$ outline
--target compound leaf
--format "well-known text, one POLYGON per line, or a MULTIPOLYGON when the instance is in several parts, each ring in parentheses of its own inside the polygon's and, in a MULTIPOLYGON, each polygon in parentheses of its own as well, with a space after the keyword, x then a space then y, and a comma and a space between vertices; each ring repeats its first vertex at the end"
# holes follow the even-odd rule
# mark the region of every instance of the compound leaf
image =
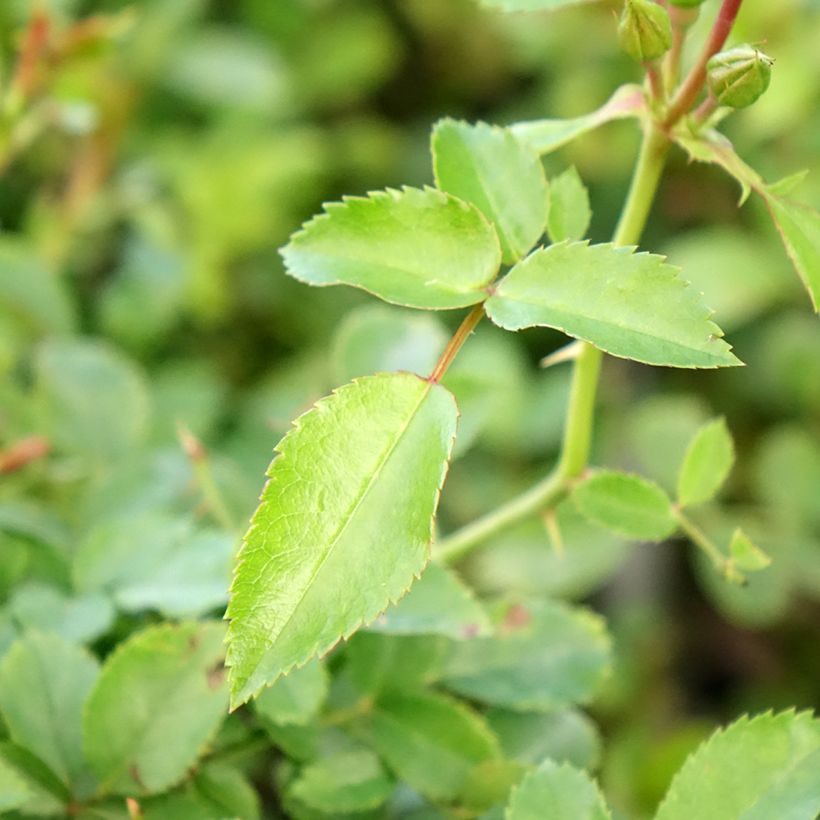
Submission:
POLYGON ((510 264, 522 258, 544 233, 547 183, 539 157, 529 146, 521 142, 507 129, 480 123, 473 125, 447 118, 438 122, 433 131, 431 144, 436 182, 440 189, 473 204, 494 224, 500 240, 504 262, 510 264))
POLYGON ((500 757, 498 742, 482 718, 464 705, 442 695, 422 692, 412 693, 395 691, 380 698, 371 717, 370 730, 372 742, 389 767, 405 782, 432 800, 452 800, 459 796, 468 777, 477 764, 500 757))
POLYGON ((162 791, 180 780, 195 761, 220 724, 227 709, 227 695, 222 666, 224 627, 220 622, 190 623, 159 625, 138 633, 120 645, 106 661, 101 674, 88 700, 84 720, 86 754, 106 793, 149 794, 162 791))
POLYGON ((0 665, 0 708, 12 740, 44 761, 63 783, 76 787, 84 778, 86 771, 83 757, 82 726, 83 705, 98 676, 98 665, 95 659, 84 649, 55 635, 30 632, 13 644, 0 665))
POLYGON ((719 491, 729 474, 734 462, 734 447, 731 435, 722 417, 709 422, 700 428, 690 443, 678 476, 677 488, 678 500, 683 507, 696 505, 711 500, 719 491))
POLYGON ((345 386, 298 419, 293 429, 276 448, 279 455, 268 470, 269 479, 240 554, 227 616, 231 619, 228 654, 234 707, 287 671, 330 649, 337 641, 373 619, 405 593, 428 561, 434 515, 454 438, 457 414, 454 398, 443 388, 404 372, 363 378, 345 386))
POLYGON ((580 512, 591 521, 627 537, 653 541, 662 541, 674 532, 677 526, 672 510, 671 500, 659 486, 641 477, 613 471, 602 471, 592 476, 577 486, 573 492, 572 497, 580 512))
POLYGON ((545 600, 535 600, 522 604, 498 607, 496 635, 489 638, 478 638, 453 644, 441 676, 446 687, 464 696, 491 704, 522 710, 549 711, 589 700, 606 674, 610 660, 611 645, 602 620, 586 610, 573 609, 561 603, 545 600))
POLYGON ((345 284, 361 288, 391 303, 423 309, 452 309, 474 304, 486 298, 485 288, 495 276, 500 264, 501 253, 497 235, 478 209, 454 197, 431 188, 407 188, 371 193, 367 198, 349 197, 342 202, 326 204, 324 213, 305 224, 282 251, 287 270, 296 279, 317 286, 345 284))
POLYGON ((788 711, 778 714, 766 713, 753 718, 743 717, 728 727, 717 732, 691 755, 675 777, 654 820, 690 820, 693 816, 705 820, 722 820, 729 817, 744 820, 763 820, 768 817, 783 820, 814 820, 820 810, 820 722, 809 713, 788 711))
POLYGON ((557 242, 568 240, 580 240, 585 236, 592 216, 590 206, 588 192, 575 167, 571 166, 560 175, 550 180, 547 231, 551 240, 557 242))
POLYGON ((552 820, 611 820, 611 815, 597 786, 588 774, 565 763, 561 765, 551 760, 546 760, 535 770, 529 773, 513 791, 505 815, 506 820, 541 820, 546 817, 552 820))
POLYGON ((699 298, 678 275, 678 271, 660 256, 634 252, 634 248, 578 243, 559 244, 537 250, 511 270, 498 286, 486 305, 488 315, 500 327, 514 331, 533 326, 553 327, 592 344, 613 355, 655 365, 692 368, 711 368, 741 364, 721 337, 723 332, 710 320, 710 314, 699 298))

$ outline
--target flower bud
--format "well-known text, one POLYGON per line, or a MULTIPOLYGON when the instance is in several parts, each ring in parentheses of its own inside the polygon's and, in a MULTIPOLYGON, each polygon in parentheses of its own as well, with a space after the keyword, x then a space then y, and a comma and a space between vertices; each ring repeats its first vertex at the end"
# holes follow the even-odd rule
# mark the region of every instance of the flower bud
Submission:
POLYGON ((641 63, 659 58, 670 48, 672 39, 671 22, 666 9, 651 0, 626 0, 619 24, 618 34, 621 47, 635 60, 641 63))
POLYGON ((720 105, 736 108, 746 107, 754 103, 767 89, 770 83, 773 60, 758 49, 748 45, 743 45, 715 55, 709 60, 707 67, 709 88, 720 105))

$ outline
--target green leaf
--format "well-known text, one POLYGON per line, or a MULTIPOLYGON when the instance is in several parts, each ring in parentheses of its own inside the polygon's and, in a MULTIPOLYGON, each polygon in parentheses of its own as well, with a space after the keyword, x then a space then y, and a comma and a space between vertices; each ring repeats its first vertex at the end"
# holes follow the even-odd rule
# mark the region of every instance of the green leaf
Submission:
POLYGON ((308 222, 282 251, 288 272, 300 281, 317 286, 345 284, 361 288, 389 302, 424 309, 448 309, 464 307, 482 301, 486 296, 485 289, 498 272, 501 255, 498 239, 493 229, 478 210, 454 197, 432 189, 403 188, 372 193, 366 198, 347 197, 342 203, 325 204, 325 213, 308 222))
POLYGON ((535 326, 552 327, 588 342, 613 355, 655 365, 694 368, 711 368, 741 364, 721 337, 723 332, 709 319, 710 313, 697 296, 678 275, 678 271, 659 256, 634 252, 634 248, 616 247, 610 244, 594 245, 582 242, 559 244, 537 250, 506 274, 485 306, 491 320, 504 329, 514 331, 535 326))
POLYGON ((730 544, 730 555, 735 568, 745 572, 753 572, 765 569, 772 563, 771 558, 751 541, 751 540, 739 527, 733 534, 730 544))
POLYGON ((279 454, 268 471, 269 480, 239 556, 228 612, 230 622, 228 655, 234 708, 289 669, 329 650, 337 642, 377 616, 406 592, 429 558, 433 518, 454 438, 457 412, 453 398, 445 389, 410 374, 381 374, 347 384, 301 417, 276 449, 279 454))
POLYGON ((309 722, 319 711, 327 695, 328 687, 328 675, 322 663, 314 660, 280 678, 270 687, 262 691, 257 697, 254 703, 255 711, 272 722, 283 725, 303 725, 309 722))
POLYGON ((419 313, 380 304, 369 304, 361 307, 348 314, 337 331, 332 346, 331 358, 336 383, 343 383, 377 372, 405 371, 425 376, 432 371, 450 336, 437 317, 428 313, 419 313))
POLYGON ((17 587, 8 604, 9 613, 21 630, 34 629, 44 632, 53 632, 66 640, 81 643, 91 642, 109 630, 114 618, 114 607, 106 596, 94 594, 71 597, 52 586, 36 583, 30 583, 17 587))
POLYGON ((607 673, 610 660, 611 644, 602 619, 590 612, 547 600, 534 600, 525 604, 506 605, 497 609, 496 635, 489 638, 478 638, 453 644, 442 674, 442 681, 447 687, 468 698, 520 710, 549 711, 589 700, 607 673))
POLYGON ((98 676, 98 665, 95 659, 85 650, 54 635, 31 632, 14 643, 0 664, 0 707, 12 740, 44 761, 63 782, 75 788, 85 785, 86 768, 83 757, 82 726, 83 706, 98 676))
POLYGON ((473 767, 482 762, 500 757, 497 740, 481 718, 461 703, 438 694, 393 692, 380 698, 371 717, 370 726, 372 740, 378 752, 399 778, 432 800, 453 800, 459 795, 473 767))
POLYGON ((591 521, 630 538, 654 541, 662 541, 675 531, 677 524, 673 514, 671 501, 664 491, 654 483, 637 476, 611 471, 602 471, 585 480, 574 489, 572 496, 580 512, 591 521))
POLYGON ((553 761, 547 760, 525 777, 518 787, 514 789, 505 815, 506 820, 586 820, 611 820, 611 815, 597 786, 587 774, 567 764, 559 765, 553 761))
POLYGON ((787 712, 777 714, 767 713, 750 719, 744 716, 728 727, 717 732, 690 757, 675 777, 654 820, 723 820, 728 817, 743 820, 762 820, 770 818, 781 820, 814 820, 820 810, 820 722, 809 713, 787 712))
POLYGON ((390 608, 369 626, 370 630, 400 635, 429 634, 440 634, 456 639, 469 638, 489 633, 491 628, 488 616, 470 588, 465 585, 454 572, 436 563, 431 563, 426 569, 420 580, 414 584, 407 596, 390 608))
POLYGON ((22 807, 30 800, 32 793, 26 782, 17 770, 0 757, 0 814, 22 807))
POLYGON ((368 749, 344 751, 321 758, 304 769, 290 787, 290 792, 297 800, 314 809, 334 815, 377 808, 384 803, 394 789, 394 783, 385 770, 378 757, 368 749))
POLYGON ((550 180, 547 225, 547 232, 553 243, 568 240, 579 240, 585 237, 592 216, 590 206, 588 192, 575 167, 571 166, 560 175, 550 180))
POLYGON ((701 427, 690 444, 679 472, 677 487, 678 502, 683 507, 700 504, 713 499, 725 482, 733 466, 735 455, 732 438, 723 417, 711 421, 701 427))
POLYGON ((88 700, 84 720, 86 756, 102 783, 103 791, 123 794, 149 794, 165 790, 180 780, 202 752, 224 717, 227 707, 227 696, 222 664, 224 629, 219 621, 155 626, 136 634, 123 643, 107 658, 100 676, 88 700))
POLYGON ((766 203, 780 235, 788 255, 808 292, 816 312, 820 312, 820 212, 803 204, 773 196, 766 196, 766 203))
POLYGON ((536 765, 549 758, 557 762, 566 762, 581 768, 593 768, 597 766, 601 753, 601 739, 595 724, 582 712, 572 709, 543 713, 513 711, 497 707, 489 710, 486 715, 487 722, 499 738, 504 754, 523 763, 536 765))
MULTIPOLYGON (((644 92, 638 85, 625 85, 617 90, 603 106, 592 113, 571 119, 546 119, 517 123, 510 129, 515 136, 529 145, 541 155, 549 153, 571 142, 578 137, 610 121, 624 118, 640 116, 645 106, 644 92)), ((520 2, 524 5, 528 0, 508 0, 511 3, 520 2)), ((529 0, 535 5, 540 0, 529 0)), ((500 4, 508 1, 498 0, 500 4)))
POLYGON ((213 805, 222 809, 223 817, 233 817, 255 819, 260 817, 259 798, 256 791, 243 772, 218 761, 204 765, 194 776, 193 785, 198 793, 213 805))
MULTIPOLYGON (((71 799, 70 791, 59 781, 56 776, 40 759, 23 748, 4 740, 0 745, 0 768, 6 772, 6 783, 15 789, 16 800, 20 800, 20 786, 13 787, 14 780, 23 784, 27 795, 23 804, 18 804, 23 815, 52 816, 65 816, 66 805, 71 799)), ((3 798, 7 794, 0 781, 0 812, 2 812, 3 798)))
POLYGON ((497 8, 509 12, 532 11, 553 11, 566 7, 593 2, 597 0, 479 0, 482 4, 490 8, 497 8))
POLYGON ((433 130, 431 146, 436 183, 440 189, 476 206, 495 227, 501 244, 503 261, 509 265, 522 258, 535 244, 544 232, 547 195, 547 181, 538 155, 527 145, 521 142, 507 129, 480 123, 472 125, 447 118, 438 122, 433 130))

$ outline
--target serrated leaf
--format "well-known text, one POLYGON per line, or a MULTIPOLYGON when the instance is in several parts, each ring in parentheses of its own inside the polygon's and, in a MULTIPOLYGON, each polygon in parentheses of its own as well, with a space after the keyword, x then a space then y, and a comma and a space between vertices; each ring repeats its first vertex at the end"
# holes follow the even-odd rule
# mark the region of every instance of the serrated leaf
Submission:
POLYGON ((497 8, 508 12, 531 11, 552 11, 571 6, 585 4, 592 2, 597 2, 597 0, 480 0, 481 4, 489 8, 497 8))
POLYGON ((783 820, 814 820, 820 810, 820 722, 807 712, 797 714, 792 711, 778 714, 767 713, 753 718, 743 717, 728 727, 717 732, 692 755, 675 776, 654 820, 723 820, 728 817, 743 820, 763 820, 768 817, 783 820))
POLYGON ((611 815, 597 786, 587 774, 567 764, 560 765, 548 759, 534 771, 527 775, 513 791, 505 815, 505 820, 585 820, 611 820, 611 815))
POLYGON ((460 794, 473 767, 481 762, 500 758, 497 740, 481 718, 461 703, 441 695, 429 693, 392 692, 381 697, 374 709, 370 722, 371 739, 380 755, 399 778, 432 800, 453 800, 460 794))
POLYGON ((410 374, 381 374, 349 383, 304 415, 276 449, 279 455, 270 465, 268 482, 241 551, 227 616, 231 619, 228 654, 234 707, 285 672, 330 649, 403 595, 428 561, 433 519, 454 438, 457 412, 453 398, 445 389, 410 374))
POLYGON ((735 568, 745 572, 753 572, 762 570, 768 567, 772 562, 770 557, 752 542, 750 538, 739 528, 734 531, 730 544, 730 555, 735 568))
POLYGON ((447 118, 438 122, 434 128, 431 143, 436 184, 440 189, 476 206, 495 227, 501 244, 503 261, 509 265, 522 258, 535 244, 544 232, 547 195, 547 181, 538 155, 527 145, 521 142, 507 129, 482 123, 473 125, 447 118))
POLYGON ((453 644, 441 675, 442 681, 448 688, 466 697, 487 703, 522 710, 549 711, 589 700, 607 673, 611 650, 610 640, 602 620, 587 610, 574 609, 560 603, 546 600, 534 600, 523 604, 499 607, 497 611, 496 635, 453 644))
MULTIPOLYGON (((565 119, 546 119, 517 123, 510 129, 515 136, 529 145, 537 152, 542 155, 552 152, 605 123, 619 119, 640 116, 645 107, 645 97, 642 89, 636 85, 625 85, 617 90, 605 104, 595 111, 577 118, 565 119)), ((540 0, 531 0, 534 4, 540 0)))
POLYGON ((393 790, 394 782, 385 770, 377 756, 367 749, 359 749, 339 752, 319 759, 302 770, 289 789, 293 797, 311 808, 334 815, 374 809, 383 804, 393 790))
POLYGON ((592 216, 588 192, 575 167, 571 166, 560 175, 550 180, 547 225, 547 232, 553 243, 568 240, 579 240, 585 237, 592 216))
POLYGON ((188 623, 154 626, 136 634, 123 643, 107 658, 100 676, 88 700, 84 716, 85 752, 106 793, 149 794, 164 790, 180 780, 195 761, 217 729, 227 711, 227 694, 222 665, 224 626, 218 622, 188 623))
POLYGON ((595 474, 581 483, 573 490, 572 497, 580 512, 591 521, 617 533, 631 538, 655 541, 662 541, 673 533, 677 527, 672 508, 672 502, 660 487, 644 478, 614 471, 603 471, 595 474))
POLYGON ((473 593, 454 572, 436 563, 431 563, 405 597, 394 606, 389 608, 369 626, 370 630, 399 635, 440 634, 456 639, 464 639, 487 634, 491 629, 488 615, 473 593))
POLYGON ((766 196, 766 202, 789 257, 809 293, 815 312, 820 312, 820 212, 803 204, 773 196, 766 196))
POLYGON ((254 708, 257 713, 274 723, 284 725, 303 725, 309 722, 320 710, 328 691, 328 675, 322 663, 316 659, 280 678, 270 687, 263 690, 254 701, 254 708))
POLYGON ((583 713, 573 708, 546 713, 514 711, 501 708, 492 708, 486 714, 487 721, 499 738, 504 754, 523 763, 536 765, 548 758, 558 762, 566 762, 577 767, 591 769, 597 766, 601 752, 601 738, 593 722, 583 713))
POLYGON ((787 196, 793 192, 798 187, 799 187, 809 174, 809 169, 803 169, 780 179, 773 183, 767 183, 766 188, 767 192, 776 197, 782 197, 787 196))
POLYGON ((324 213, 305 224, 282 251, 288 272, 300 281, 317 286, 345 284, 361 288, 389 302, 422 309, 451 309, 472 305, 485 299, 485 289, 495 276, 500 264, 501 253, 497 235, 478 209, 452 196, 433 189, 406 188, 372 193, 366 198, 347 197, 343 202, 326 204, 324 213))
POLYGON ((678 275, 678 271, 660 256, 634 252, 634 248, 616 247, 610 244, 594 245, 580 242, 559 244, 537 250, 511 270, 498 285, 486 305, 487 314, 500 327, 513 331, 536 326, 551 327, 588 342, 613 355, 655 365, 692 368, 714 368, 741 364, 722 339, 722 332, 710 319, 710 314, 699 298, 678 275))
POLYGON ((711 500, 718 492, 725 482, 733 466, 735 455, 733 440, 723 417, 711 421, 701 427, 690 443, 678 475, 677 488, 678 502, 683 507, 696 505, 711 500))
POLYGON ((75 789, 87 784, 87 773, 83 757, 82 726, 83 705, 98 676, 98 663, 87 651, 54 635, 30 632, 13 644, 0 664, 0 709, 13 741, 45 762, 62 782, 75 789))

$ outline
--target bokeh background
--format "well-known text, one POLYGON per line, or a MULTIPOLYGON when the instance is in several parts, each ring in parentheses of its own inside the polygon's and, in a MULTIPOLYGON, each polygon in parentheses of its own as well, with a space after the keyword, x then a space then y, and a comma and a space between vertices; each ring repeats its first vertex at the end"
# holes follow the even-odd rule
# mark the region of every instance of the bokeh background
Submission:
MULTIPOLYGON (((429 361, 458 316, 431 316, 382 306, 360 291, 308 288, 286 277, 276 248, 326 200, 383 187, 431 183, 429 128, 442 115, 499 122, 580 115, 600 105, 617 85, 637 79, 636 69, 616 47, 612 2, 550 14, 502 16, 469 0, 152 0, 125 2, 4 0, 0 10, 0 453, 29 440, 31 463, 0 467, 0 653, 27 625, 58 629, 104 653, 142 623, 218 611, 225 601, 235 536, 254 507, 273 446, 301 411, 350 377, 400 363, 429 361), (25 67, 17 55, 40 32, 43 46, 25 67)), ((738 187, 717 169, 691 165, 675 153, 642 246, 668 254, 701 292, 747 367, 729 372, 675 372, 607 359, 596 433, 596 462, 641 471, 669 487, 693 430, 709 416, 724 414, 740 453, 724 502, 699 517, 717 533, 741 521, 775 560, 744 589, 729 587, 683 541, 650 547, 621 543, 562 512, 565 554, 554 552, 539 521, 512 530, 475 554, 463 572, 482 592, 544 591, 591 604, 608 616, 618 657, 612 679, 592 710, 604 740, 596 765, 612 804, 638 818, 651 811, 683 757, 719 722, 768 707, 817 706, 820 680, 820 327, 761 206, 753 201, 738 209, 738 187)), ((558 333, 535 331, 513 336, 484 325, 452 371, 462 407, 462 442, 443 497, 440 526, 444 532, 485 512, 544 474, 557 450, 569 375, 563 367, 539 371, 538 360, 564 342, 558 333)), ((814 0, 745 3, 736 39, 760 43, 777 60, 771 89, 760 103, 725 123, 738 151, 771 180, 805 167, 816 172, 820 143, 820 3, 814 0)), ((550 175, 574 164, 591 191, 593 240, 606 241, 618 216, 639 136, 633 122, 612 123, 546 159, 550 175)), ((812 173, 798 192, 803 200, 820 205, 820 174, 812 173)))

